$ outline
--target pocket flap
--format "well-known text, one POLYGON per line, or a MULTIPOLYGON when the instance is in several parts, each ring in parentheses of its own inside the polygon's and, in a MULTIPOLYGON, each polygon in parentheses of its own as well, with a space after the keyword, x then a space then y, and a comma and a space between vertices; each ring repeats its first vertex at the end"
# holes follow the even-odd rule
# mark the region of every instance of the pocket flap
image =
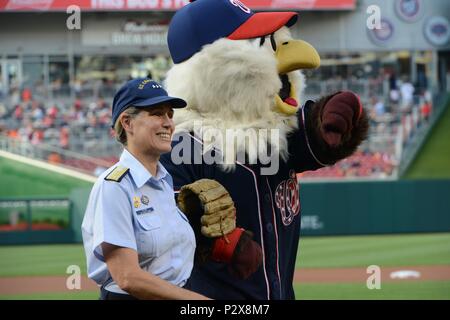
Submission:
POLYGON ((155 214, 149 214, 147 215, 138 215, 136 219, 141 227, 142 228, 147 231, 156 229, 161 227, 161 221, 160 217, 155 214))

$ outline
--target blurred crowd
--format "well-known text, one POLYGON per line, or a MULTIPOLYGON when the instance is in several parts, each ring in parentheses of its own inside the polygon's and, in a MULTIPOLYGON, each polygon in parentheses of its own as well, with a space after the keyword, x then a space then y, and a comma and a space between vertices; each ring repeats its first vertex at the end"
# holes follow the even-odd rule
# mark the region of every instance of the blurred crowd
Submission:
POLYGON ((423 87, 418 88, 411 83, 407 77, 403 77, 402 81, 398 80, 392 74, 389 78, 389 97, 372 96, 366 105, 369 111, 371 130, 374 133, 382 133, 388 130, 393 134, 396 134, 398 130, 402 130, 402 144, 407 145, 416 129, 421 126, 428 123, 432 114, 432 104, 433 102, 431 92, 423 87))
POLYGON ((57 102, 47 103, 34 98, 32 94, 27 88, 21 92, 20 102, 8 109, 5 105, 0 103, 0 135, 5 136, 15 143, 24 145, 28 143, 35 147, 34 157, 56 164, 60 164, 79 169, 87 173, 99 175, 105 169, 117 161, 117 154, 109 146, 116 143, 112 138, 110 105, 103 98, 93 99, 77 99, 72 102, 68 99, 57 102), (85 155, 94 158, 94 160, 83 159, 85 155), (74 156, 68 152, 73 152, 74 156))
POLYGON ((372 90, 370 97, 362 101, 369 114, 370 128, 368 143, 363 144, 355 154, 350 157, 339 162, 332 166, 299 174, 299 178, 331 178, 354 177, 368 177, 381 178, 394 176, 401 160, 401 150, 414 141, 414 136, 418 129, 428 124, 433 110, 431 93, 426 88, 426 83, 420 83, 412 84, 406 76, 398 80, 394 72, 387 72, 385 79, 381 77, 377 81, 389 81, 389 96, 376 95, 372 90))
POLYGON ((47 103, 34 99, 31 93, 27 88, 22 91, 20 102, 8 110, 5 106, 0 107, 0 130, 3 135, 36 145, 43 143, 54 145, 64 149, 70 149, 70 135, 73 130, 84 131, 88 132, 97 129, 107 129, 111 124, 110 105, 100 98, 89 102, 78 99, 72 102, 68 101, 56 103, 47 103))
POLYGON ((383 178, 390 177, 398 164, 397 161, 393 155, 388 153, 364 151, 358 151, 350 157, 343 160, 332 166, 323 168, 316 171, 309 171, 298 174, 298 178, 334 178, 357 177, 364 177, 383 178))

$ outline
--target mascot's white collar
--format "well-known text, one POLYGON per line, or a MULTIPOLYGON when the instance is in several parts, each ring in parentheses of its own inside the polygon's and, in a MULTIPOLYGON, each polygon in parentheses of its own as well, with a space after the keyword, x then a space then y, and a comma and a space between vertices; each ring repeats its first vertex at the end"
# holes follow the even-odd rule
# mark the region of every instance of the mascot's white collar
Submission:
MULTIPOLYGON (((282 85, 277 69, 277 62, 269 40, 261 47, 258 40, 236 40, 220 39, 212 44, 204 46, 202 50, 186 61, 175 65, 169 70, 166 80, 166 86, 170 95, 180 97, 187 101, 188 105, 185 109, 176 109, 174 118, 177 132, 182 131, 194 132, 197 136, 202 138, 206 152, 213 147, 220 149, 228 159, 235 158, 236 153, 245 152, 249 157, 252 164, 256 161, 254 153, 248 152, 249 146, 258 145, 258 153, 265 153, 269 144, 273 150, 278 150, 283 160, 288 158, 287 135, 298 127, 296 115, 288 116, 275 111, 275 97, 282 85), (255 132, 266 131, 258 135, 248 134, 243 138, 237 140, 233 148, 224 146, 223 141, 218 141, 210 134, 204 135, 205 132, 214 133, 211 129, 221 132, 223 138, 231 130, 251 130, 255 132), (275 129, 278 133, 278 138, 273 140, 274 135, 269 133, 275 129)), ((299 70, 288 73, 290 82, 296 87, 297 101, 303 103, 301 95, 304 89, 304 78, 299 70)), ((289 30, 284 27, 275 34, 278 43, 290 38, 289 30)), ((233 168, 234 164, 226 164, 227 168, 233 168)))

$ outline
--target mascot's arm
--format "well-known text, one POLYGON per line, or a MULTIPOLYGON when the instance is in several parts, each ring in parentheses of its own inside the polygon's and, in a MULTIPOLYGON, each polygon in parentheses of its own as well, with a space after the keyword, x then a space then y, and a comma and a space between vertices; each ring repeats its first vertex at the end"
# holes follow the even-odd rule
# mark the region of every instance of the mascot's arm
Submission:
POLYGON ((318 102, 308 101, 298 115, 299 121, 299 130, 289 137, 290 152, 292 156, 290 160, 298 172, 317 169, 321 167, 334 164, 338 161, 351 155, 367 136, 368 130, 368 122, 367 113, 363 108, 357 95, 349 91, 345 92, 338 92, 322 98, 318 102), (298 142, 300 138, 301 143, 298 142))

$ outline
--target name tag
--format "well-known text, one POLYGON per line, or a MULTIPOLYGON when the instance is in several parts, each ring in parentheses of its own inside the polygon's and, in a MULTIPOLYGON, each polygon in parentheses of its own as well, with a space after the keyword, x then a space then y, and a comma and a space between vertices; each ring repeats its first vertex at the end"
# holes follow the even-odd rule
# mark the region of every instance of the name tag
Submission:
POLYGON ((136 211, 137 216, 138 215, 141 215, 147 213, 153 212, 154 210, 154 208, 153 207, 150 207, 136 211))

